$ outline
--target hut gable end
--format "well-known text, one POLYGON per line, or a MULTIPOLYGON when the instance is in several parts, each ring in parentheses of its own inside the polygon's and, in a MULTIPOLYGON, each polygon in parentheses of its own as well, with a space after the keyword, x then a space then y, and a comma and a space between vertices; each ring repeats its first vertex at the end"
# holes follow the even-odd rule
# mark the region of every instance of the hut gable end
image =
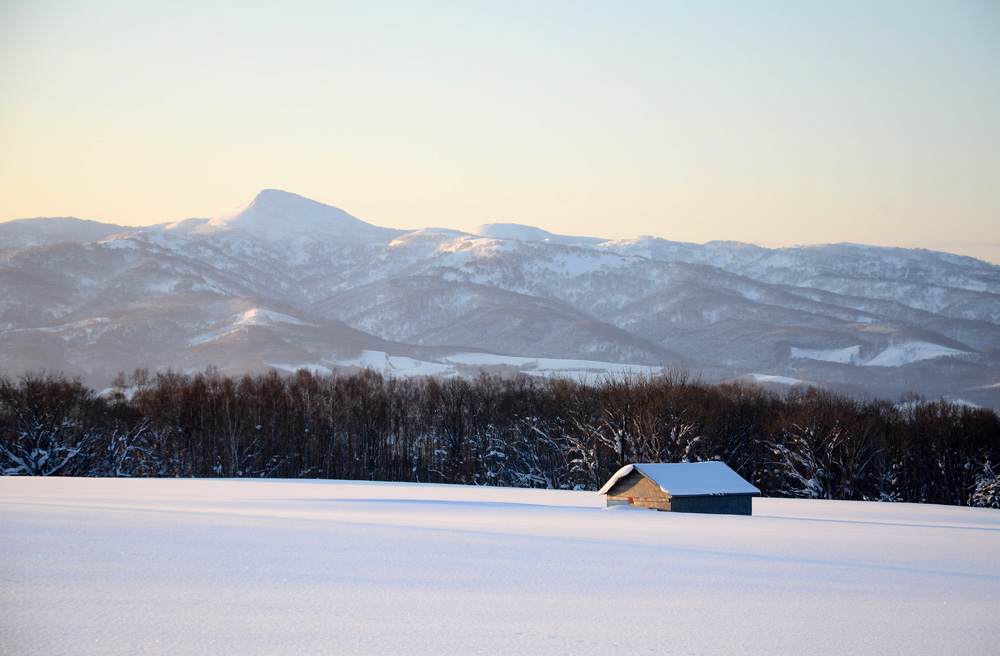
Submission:
POLYGON ((615 483, 607 493, 608 497, 608 506, 619 505, 636 505, 664 510, 670 510, 670 495, 666 493, 653 481, 643 474, 638 469, 634 469, 615 483))

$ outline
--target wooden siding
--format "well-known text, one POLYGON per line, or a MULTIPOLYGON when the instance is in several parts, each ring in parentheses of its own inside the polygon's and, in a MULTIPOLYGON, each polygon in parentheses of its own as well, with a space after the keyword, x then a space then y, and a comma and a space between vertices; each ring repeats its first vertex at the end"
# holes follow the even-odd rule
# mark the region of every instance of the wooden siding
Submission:
POLYGON ((634 469, 615 484, 607 493, 607 505, 611 506, 625 503, 667 511, 671 510, 671 498, 660 487, 638 471, 634 469))

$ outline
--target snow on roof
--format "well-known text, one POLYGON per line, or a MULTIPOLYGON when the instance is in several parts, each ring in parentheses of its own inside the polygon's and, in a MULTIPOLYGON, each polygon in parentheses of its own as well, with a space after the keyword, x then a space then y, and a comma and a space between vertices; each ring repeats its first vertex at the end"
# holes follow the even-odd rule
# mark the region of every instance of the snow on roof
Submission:
POLYGON ((745 480, 723 462, 712 461, 692 463, 640 463, 623 467, 599 490, 599 494, 607 494, 616 482, 635 469, 657 484, 666 493, 672 496, 701 496, 727 494, 760 494, 760 490, 745 480))

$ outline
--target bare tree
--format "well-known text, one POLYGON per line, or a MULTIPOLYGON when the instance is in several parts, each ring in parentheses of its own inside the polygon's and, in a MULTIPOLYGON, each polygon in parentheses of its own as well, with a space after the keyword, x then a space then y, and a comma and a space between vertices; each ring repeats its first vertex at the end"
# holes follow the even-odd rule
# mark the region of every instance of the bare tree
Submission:
MULTIPOLYGON (((45 476, 72 471, 72 464, 88 459, 89 448, 95 437, 92 431, 92 418, 94 407, 98 402, 95 395, 78 380, 69 381, 60 375, 30 373, 21 376, 16 383, 6 378, 0 378, 0 455, 3 475, 45 476)), ((89 471, 74 472, 86 475, 89 471)))

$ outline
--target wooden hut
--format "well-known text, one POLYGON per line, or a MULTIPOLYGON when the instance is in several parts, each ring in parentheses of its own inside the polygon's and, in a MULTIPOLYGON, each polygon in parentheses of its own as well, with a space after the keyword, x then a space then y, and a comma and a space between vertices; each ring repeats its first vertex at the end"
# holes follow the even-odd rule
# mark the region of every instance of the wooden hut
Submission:
POLYGON ((634 505, 665 511, 699 513, 752 515, 752 497, 760 494, 759 490, 722 462, 706 462, 666 464, 662 463, 645 463, 628 465, 620 469, 598 492, 607 496, 607 506, 634 505))

